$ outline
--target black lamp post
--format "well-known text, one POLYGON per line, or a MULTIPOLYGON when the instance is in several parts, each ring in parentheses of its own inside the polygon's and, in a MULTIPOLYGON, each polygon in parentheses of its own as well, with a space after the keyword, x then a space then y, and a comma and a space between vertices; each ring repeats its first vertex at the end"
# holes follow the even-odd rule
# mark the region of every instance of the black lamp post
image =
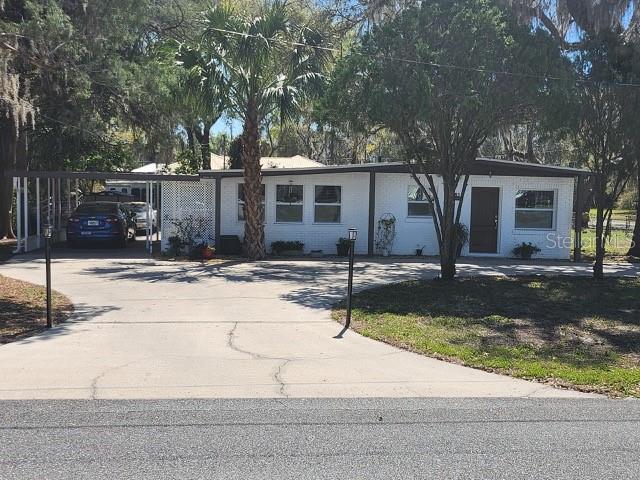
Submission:
POLYGON ((50 243, 53 231, 53 227, 49 224, 45 224, 43 227, 43 234, 45 241, 45 250, 46 272, 46 292, 47 328, 52 328, 51 302, 51 254, 50 243))
POLYGON ((348 239, 350 243, 349 256, 348 284, 347 301, 347 308, 345 325, 342 331, 334 338, 342 338, 343 334, 349 329, 351 320, 352 300, 353 273, 354 265, 355 244, 357 237, 357 229, 351 227, 348 231, 348 239))

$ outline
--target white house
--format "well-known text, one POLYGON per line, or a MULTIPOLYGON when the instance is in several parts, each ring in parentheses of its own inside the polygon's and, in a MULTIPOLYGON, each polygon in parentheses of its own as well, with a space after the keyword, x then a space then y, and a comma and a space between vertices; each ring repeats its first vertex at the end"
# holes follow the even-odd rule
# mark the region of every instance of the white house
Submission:
MULTIPOLYGON (((326 254, 336 254, 336 240, 345 236, 349 227, 356 227, 359 231, 356 249, 357 254, 376 254, 375 237, 379 218, 388 213, 396 218, 396 235, 391 254, 413 255, 422 247, 424 255, 437 255, 438 249, 431 208, 421 194, 405 163, 373 163, 357 165, 331 166, 317 165, 288 168, 263 168, 266 245, 278 240, 302 241, 305 251, 321 250, 326 254)), ((571 250, 571 232, 576 181, 587 173, 583 170, 489 159, 477 159, 469 169, 470 180, 463 201, 461 222, 469 227, 471 241, 463 248, 462 256, 510 257, 513 248, 523 242, 529 242, 541 248, 540 258, 569 259, 571 250)), ((239 170, 212 170, 200 172, 198 182, 162 182, 162 249, 168 249, 167 238, 176 232, 172 222, 191 216, 199 219, 205 230, 203 236, 219 245, 220 235, 235 235, 242 239, 244 228, 243 199, 243 172, 239 170)))

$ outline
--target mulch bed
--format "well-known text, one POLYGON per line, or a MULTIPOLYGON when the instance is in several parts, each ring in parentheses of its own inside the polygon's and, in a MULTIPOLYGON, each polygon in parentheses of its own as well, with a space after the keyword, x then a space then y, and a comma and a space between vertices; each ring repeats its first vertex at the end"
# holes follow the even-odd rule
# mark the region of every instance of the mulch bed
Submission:
MULTIPOLYGON (((44 287, 0 275, 0 344, 8 343, 42 331, 46 328, 46 291, 44 287)), ((63 322, 68 319, 73 310, 73 306, 70 300, 59 292, 53 291, 52 295, 53 321, 54 325, 63 322)))

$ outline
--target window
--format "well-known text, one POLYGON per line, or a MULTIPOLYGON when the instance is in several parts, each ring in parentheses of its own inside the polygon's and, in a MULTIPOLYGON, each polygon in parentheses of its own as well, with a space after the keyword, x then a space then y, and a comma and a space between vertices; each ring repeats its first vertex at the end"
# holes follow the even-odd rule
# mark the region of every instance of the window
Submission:
POLYGON ((541 229, 550 230, 554 228, 554 217, 555 195, 555 191, 519 190, 516 195, 515 227, 519 229, 541 229))
MULTIPOLYGON (((238 221, 245 221, 245 215, 244 184, 238 184, 238 221)), ((265 203, 265 186, 263 183, 261 186, 262 191, 261 194, 262 199, 261 203, 263 208, 262 207, 263 223, 265 219, 265 211, 264 207, 265 203)))
POLYGON ((303 220, 303 185, 276 185, 276 222, 287 223, 301 223, 303 220))
POLYGON ((315 186, 314 223, 340 223, 341 219, 341 186, 315 186))
POLYGON ((433 213, 433 207, 431 202, 427 198, 423 189, 414 183, 408 187, 408 217, 416 217, 418 218, 431 217, 433 213))

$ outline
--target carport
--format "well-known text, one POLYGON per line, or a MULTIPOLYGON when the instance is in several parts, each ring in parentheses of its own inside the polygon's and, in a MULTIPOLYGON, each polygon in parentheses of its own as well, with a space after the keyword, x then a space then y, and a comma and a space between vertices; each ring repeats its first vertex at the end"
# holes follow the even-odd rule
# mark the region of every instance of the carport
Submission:
MULTIPOLYGON (((82 194, 79 184, 81 180, 97 181, 122 180, 133 182, 144 182, 146 189, 146 203, 150 205, 156 204, 158 211, 158 222, 161 222, 162 189, 161 182, 200 182, 199 175, 114 172, 77 172, 55 171, 20 171, 12 170, 5 174, 13 179, 13 188, 15 193, 16 223, 15 233, 17 240, 15 253, 25 253, 42 247, 42 228, 46 223, 54 227, 54 237, 56 241, 66 241, 66 222, 71 213, 82 201, 82 194)), ((153 254, 153 227, 147 210, 147 226, 145 234, 145 249, 149 254, 153 254)), ((160 240, 160 228, 156 228, 156 240, 160 240)))

